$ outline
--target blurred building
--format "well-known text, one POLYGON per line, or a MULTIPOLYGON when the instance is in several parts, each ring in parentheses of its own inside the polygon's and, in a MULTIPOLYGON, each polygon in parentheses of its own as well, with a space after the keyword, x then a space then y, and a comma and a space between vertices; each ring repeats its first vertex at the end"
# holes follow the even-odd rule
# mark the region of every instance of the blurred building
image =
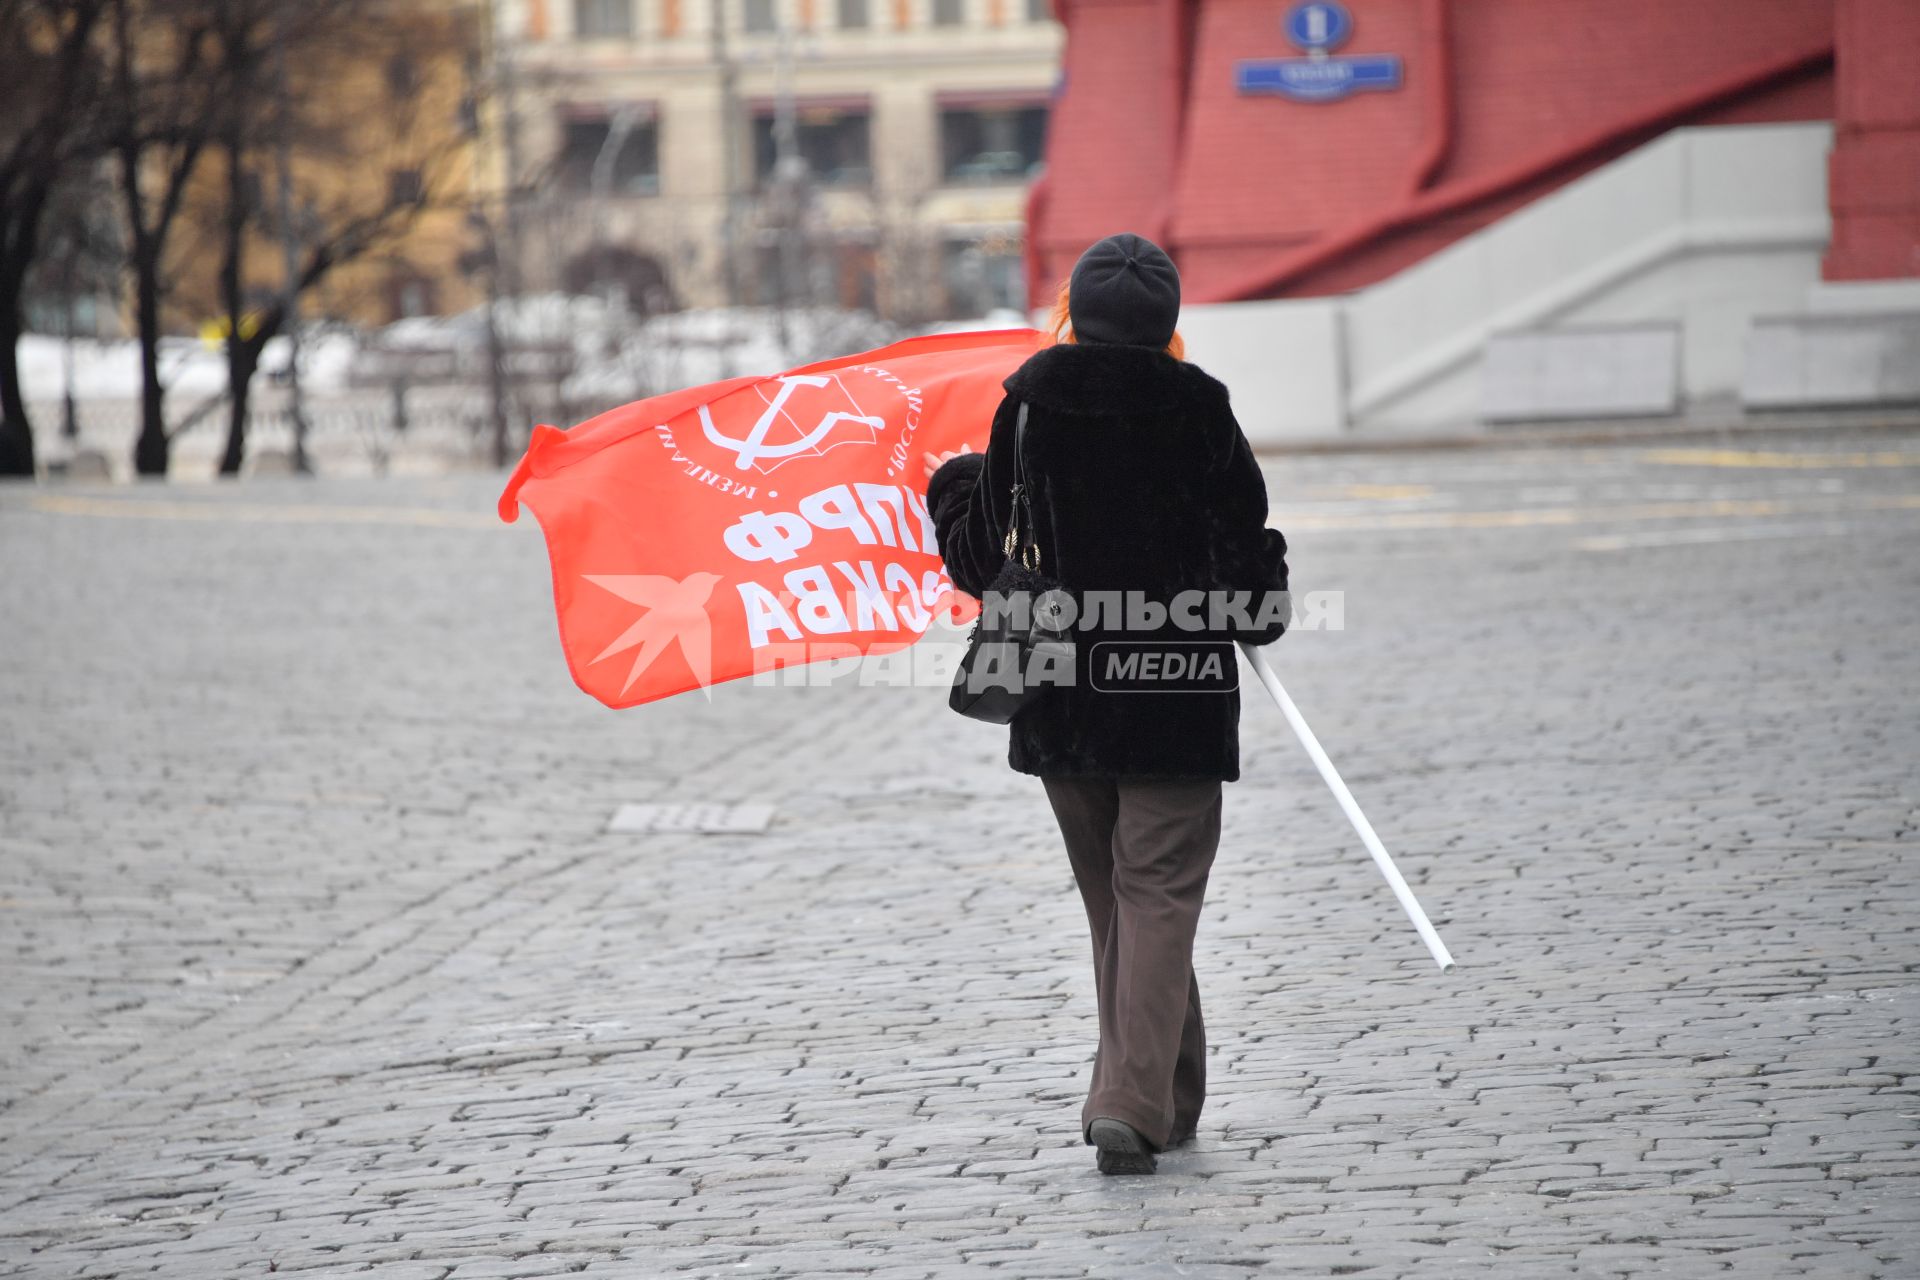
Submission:
MULTIPOLYGON (((288 239, 302 264, 318 249, 338 261, 302 299, 302 313, 370 325, 464 309, 480 301, 480 282, 463 263, 475 244, 470 223, 482 150, 478 113, 487 15, 484 0, 406 0, 382 10, 379 28, 309 36, 290 52, 284 71, 296 105, 283 152, 278 135, 258 138, 240 158, 248 221, 242 281, 250 308, 260 308, 282 289, 288 239), (279 171, 283 157, 289 169, 290 219, 282 204, 279 171)), ((187 193, 183 231, 173 238, 168 265, 174 282, 166 303, 170 324, 214 338, 225 329, 220 281, 229 193, 228 152, 210 146, 187 193)), ((281 109, 275 88, 262 91, 262 113, 281 109)))
POLYGON ((504 144, 523 188, 516 238, 525 287, 620 293, 639 309, 743 303, 864 307, 909 322, 1024 305, 1023 230, 1025 189, 1041 163, 1061 36, 1043 0, 513 0, 501 17, 512 128, 504 144))
MULTIPOLYGON (((245 225, 240 276, 247 310, 261 310, 283 290, 287 248, 303 265, 317 250, 329 259, 324 275, 301 299, 302 314, 375 326, 403 318, 461 310, 481 300, 483 283, 471 260, 477 247, 472 215, 484 203, 481 126, 490 0, 395 0, 378 10, 378 22, 350 30, 315 26, 259 69, 254 108, 261 120, 291 122, 250 132, 237 162, 245 225), (279 178, 283 159, 288 169, 289 216, 279 178)), ((58 193, 57 226, 27 299, 31 329, 105 337, 135 330, 115 161, 101 159, 92 172, 58 193)), ((165 328, 217 340, 226 328, 222 283, 234 158, 225 138, 209 127, 182 201, 179 223, 168 239, 162 312, 165 328)), ((165 159, 156 148, 148 157, 150 192, 165 180, 165 159)), ((156 21, 156 43, 172 34, 156 21)))
MULTIPOLYGON (((1031 289, 1051 289, 1090 241, 1125 227, 1166 244, 1182 269, 1192 337, 1276 402, 1269 434, 1360 426, 1415 427, 1541 413, 1511 379, 1560 363, 1603 384, 1641 378, 1644 393, 1619 413, 1883 401, 1894 387, 1767 389, 1767 366, 1796 361, 1896 362, 1910 340, 1900 321, 1863 319, 1844 335, 1840 318, 1920 312, 1920 2, 1900 0, 1355 0, 1343 4, 1262 0, 1063 0, 1064 82, 1029 228, 1031 289)), ((1605 384, 1567 402, 1592 417, 1608 413, 1605 384)))

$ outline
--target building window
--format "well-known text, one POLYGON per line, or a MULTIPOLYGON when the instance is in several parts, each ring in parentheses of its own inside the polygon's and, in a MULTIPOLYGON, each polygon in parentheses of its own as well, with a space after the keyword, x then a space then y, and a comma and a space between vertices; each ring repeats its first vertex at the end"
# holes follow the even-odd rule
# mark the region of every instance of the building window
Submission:
POLYGON ((421 75, 417 64, 410 54, 403 51, 393 54, 386 62, 385 75, 388 92, 392 99, 403 102, 411 99, 418 93, 421 86, 421 75))
POLYGON ((575 30, 577 35, 584 38, 629 37, 633 34, 633 17, 632 0, 575 0, 575 30))
POLYGON ((940 111, 944 177, 948 183, 973 184, 1022 182, 1034 175, 1043 159, 1047 112, 1043 106, 948 109, 940 111))
POLYGON ((417 168, 390 170, 389 175, 389 205, 397 207, 420 203, 423 197, 422 174, 417 168))
POLYGON ((746 31, 754 33, 773 33, 777 28, 777 18, 774 0, 744 0, 744 26, 746 31))
POLYGON ((982 317, 997 309, 1025 310, 1026 301, 1021 242, 1016 233, 977 240, 946 240, 942 246, 942 277, 948 318, 982 317))
POLYGON ((240 175, 240 199, 241 207, 248 217, 260 217, 265 215, 267 208, 263 183, 259 171, 247 170, 240 175))
POLYGON ((936 26, 959 26, 965 22, 965 0, 933 0, 932 9, 932 23, 936 26))
POLYGON ((679 309, 672 285, 661 258, 645 250, 603 240, 597 240, 567 261, 561 272, 561 282, 569 294, 580 296, 596 294, 611 300, 623 300, 627 307, 642 315, 653 315, 679 309))
POLYGON ((607 194, 623 196, 646 196, 659 194, 658 130, 656 121, 635 122, 620 132, 613 120, 567 120, 558 167, 561 184, 567 191, 593 193, 596 166, 605 165, 607 194))
POLYGON ((783 247, 777 233, 766 233, 753 247, 753 269, 747 288, 755 304, 782 306, 834 306, 843 310, 876 312, 878 302, 878 256, 873 243, 814 235, 800 237, 783 247))
MULTIPOLYGON (((802 104, 796 112, 796 146, 813 180, 823 186, 864 187, 871 185, 868 111, 806 106, 802 104)), ((775 118, 771 111, 757 114, 753 122, 756 177, 763 187, 771 178, 777 156, 774 134, 775 118)))
POLYGON ((420 274, 408 264, 400 264, 390 271, 387 288, 387 307, 390 317, 395 320, 434 314, 438 311, 436 292, 433 282, 420 274))
POLYGON ((837 0, 838 26, 843 29, 866 29, 869 25, 870 21, 868 0, 837 0))
POLYGON ((841 243, 837 248, 835 267, 835 300, 842 309, 877 311, 877 253, 872 245, 860 243, 841 243))

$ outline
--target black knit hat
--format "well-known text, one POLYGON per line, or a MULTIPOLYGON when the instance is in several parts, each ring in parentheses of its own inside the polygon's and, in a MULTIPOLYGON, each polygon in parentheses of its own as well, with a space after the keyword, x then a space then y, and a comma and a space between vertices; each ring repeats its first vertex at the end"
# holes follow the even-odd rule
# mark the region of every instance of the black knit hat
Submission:
POLYGON ((1180 275, 1168 255, 1151 241, 1133 233, 1120 233, 1093 244, 1079 259, 1070 276, 1069 314, 1075 339, 1080 342, 1109 343, 1164 348, 1174 336, 1180 305, 1180 275))

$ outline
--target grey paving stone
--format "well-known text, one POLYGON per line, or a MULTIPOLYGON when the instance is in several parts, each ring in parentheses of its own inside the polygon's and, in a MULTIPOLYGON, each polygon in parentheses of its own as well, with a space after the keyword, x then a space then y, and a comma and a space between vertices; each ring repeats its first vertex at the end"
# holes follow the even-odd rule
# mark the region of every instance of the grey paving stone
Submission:
MULTIPOLYGON (((579 696, 558 659, 542 547, 522 529, 91 519, 38 509, 29 490, 0 489, 0 541, 22 609, 0 609, 0 901, 9 924, 0 1008, 0 1274, 31 1276, 419 1275, 445 1280, 582 1275, 949 1277, 1351 1275, 1402 1278, 1808 1276, 1895 1280, 1920 1273, 1913 943, 1919 673, 1910 517, 1866 513, 1844 538, 1747 538, 1600 554, 1582 536, 1670 527, 1629 514, 1680 484, 1745 498, 1913 494, 1915 468, 1678 468, 1616 449, 1282 460, 1270 472, 1299 587, 1346 592, 1347 629, 1290 635, 1274 659, 1462 962, 1436 975, 1276 714, 1253 697, 1197 955, 1213 1046, 1201 1138, 1149 1180, 1100 1179, 1076 1130, 1094 1028, 1083 922, 1037 786, 1004 770, 1004 735, 950 717, 935 690, 726 688, 612 716, 579 696), (681 801, 775 804, 778 820, 755 838, 603 831, 617 804, 681 801), (1529 510, 1533 488, 1572 489, 1579 526, 1449 526, 1447 512, 1529 510), (1428 499, 1353 499, 1349 485, 1429 485, 1428 499)), ((285 500, 486 511, 498 486, 493 477, 320 483, 285 500)), ((1844 437, 1781 437, 1780 450, 1842 454, 1844 437)), ((174 486, 167 501, 221 503, 227 492, 174 486)))

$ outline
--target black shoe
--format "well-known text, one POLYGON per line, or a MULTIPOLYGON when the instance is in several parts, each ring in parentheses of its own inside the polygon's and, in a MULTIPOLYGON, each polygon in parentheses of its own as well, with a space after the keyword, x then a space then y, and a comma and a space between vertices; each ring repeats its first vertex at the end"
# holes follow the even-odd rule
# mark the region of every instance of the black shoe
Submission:
POLYGON ((1089 1140, 1097 1149, 1097 1167, 1101 1173, 1109 1175, 1150 1174, 1157 1170, 1152 1147, 1140 1133, 1124 1122, 1113 1118, 1101 1117, 1092 1121, 1088 1131, 1089 1140))
POLYGON ((1195 1136, 1195 1129, 1186 1129, 1175 1133, 1169 1138, 1163 1150, 1169 1150, 1187 1145, 1192 1142, 1195 1136))

